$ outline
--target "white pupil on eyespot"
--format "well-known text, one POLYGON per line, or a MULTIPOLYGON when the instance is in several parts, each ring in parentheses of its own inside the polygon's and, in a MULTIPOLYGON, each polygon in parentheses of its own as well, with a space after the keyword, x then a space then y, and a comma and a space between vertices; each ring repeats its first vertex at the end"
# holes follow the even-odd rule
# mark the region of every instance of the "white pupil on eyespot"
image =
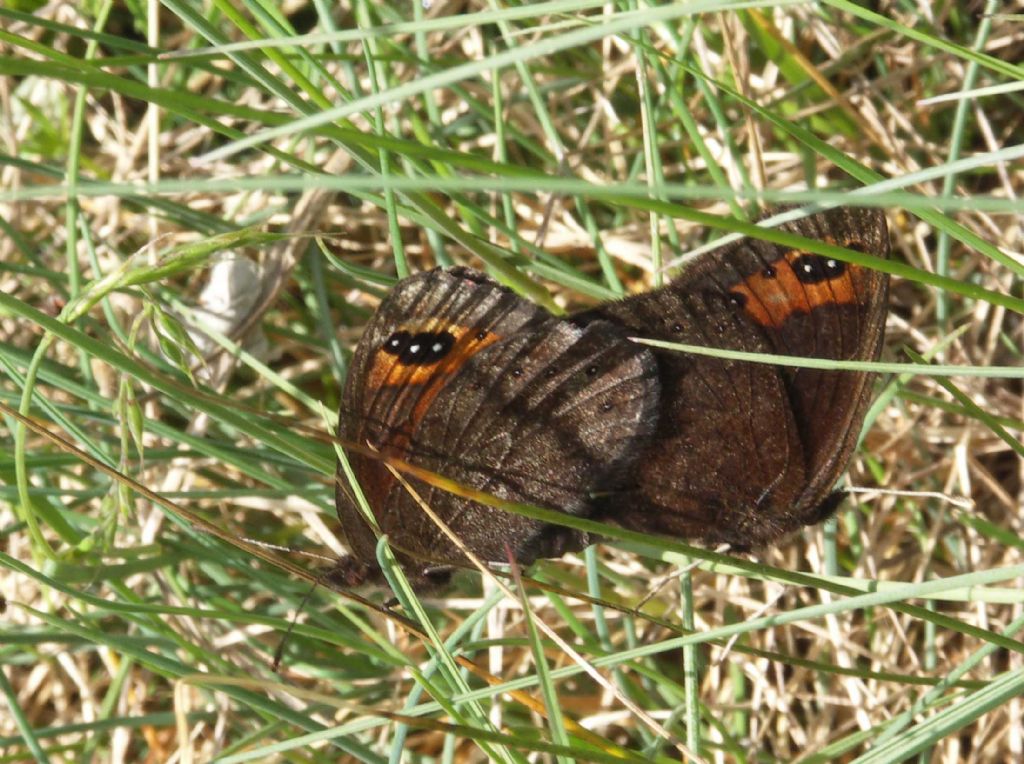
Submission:
POLYGON ((837 266, 837 262, 833 259, 829 259, 826 264, 829 269, 835 269, 837 266))
POLYGON ((433 353, 440 353, 443 348, 443 344, 439 342, 435 342, 432 346, 431 349, 433 353))
POLYGON ((422 347, 418 344, 414 344, 409 347, 409 351, 410 353, 415 354, 419 352, 421 348, 422 347))

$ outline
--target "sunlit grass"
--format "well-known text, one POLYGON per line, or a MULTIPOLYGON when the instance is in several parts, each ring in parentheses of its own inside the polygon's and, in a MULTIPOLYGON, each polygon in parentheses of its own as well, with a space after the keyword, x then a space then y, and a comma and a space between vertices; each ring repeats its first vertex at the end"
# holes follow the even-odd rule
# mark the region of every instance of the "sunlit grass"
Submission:
POLYGON ((1021 727, 1022 431, 1021 156, 1020 23, 960 4, 887 7, 885 16, 850 3, 676 3, 648 7, 578 2, 497 5, 325 4, 200 3, 165 0, 154 28, 130 6, 96 3, 89 17, 74 3, 0 8, 0 360, 5 450, 0 456, 0 593, 7 602, 0 626, 0 744, 10 756, 57 760, 194 760, 525 761, 677 761, 686 749, 709 761, 954 760, 1005 762, 1024 750, 1021 727), (759 554, 736 556, 604 527, 608 542, 577 557, 539 563, 510 597, 477 573, 461 574, 450 589, 418 596, 397 577, 392 592, 315 590, 286 642, 281 675, 269 667, 311 584, 343 550, 334 532, 332 422, 349 353, 374 307, 398 275, 449 262, 477 266, 554 312, 573 310, 668 280, 680 256, 730 232, 748 234, 758 203, 860 203, 886 209, 895 249, 885 375, 849 480, 863 489, 827 524, 759 554), (198 364, 184 323, 218 261, 230 256, 259 261, 256 334, 219 333, 198 364), (920 360, 963 375, 914 374, 920 360), (310 556, 253 547, 246 539, 305 550, 310 556), (41 427, 81 449, 61 448, 41 427))

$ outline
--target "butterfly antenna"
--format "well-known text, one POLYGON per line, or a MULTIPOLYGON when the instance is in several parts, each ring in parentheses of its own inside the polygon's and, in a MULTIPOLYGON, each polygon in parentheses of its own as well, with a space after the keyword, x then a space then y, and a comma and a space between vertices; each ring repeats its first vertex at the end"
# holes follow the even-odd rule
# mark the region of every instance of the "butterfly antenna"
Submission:
POLYGON ((243 541, 262 548, 280 552, 288 553, 317 560, 324 562, 335 562, 336 558, 304 550, 286 546, 279 545, 244 536, 239 538, 243 541))
POLYGON ((316 588, 321 585, 324 575, 320 575, 316 579, 301 601, 300 605, 291 621, 285 634, 280 641, 275 651, 271 668, 274 673, 279 673, 283 656, 283 652, 288 640, 292 634, 301 614, 316 588))
MULTIPOLYGON (((310 589, 302 600, 290 625, 275 653, 272 668, 276 674, 279 670, 284 648, 296 625, 299 617, 317 587, 329 583, 331 588, 345 590, 360 586, 374 578, 371 571, 370 567, 350 555, 335 559, 333 567, 322 572, 316 576, 310 589)), ((369 604, 364 599, 356 597, 364 604, 369 604)), ((356 596, 350 593, 349 596, 356 596)))

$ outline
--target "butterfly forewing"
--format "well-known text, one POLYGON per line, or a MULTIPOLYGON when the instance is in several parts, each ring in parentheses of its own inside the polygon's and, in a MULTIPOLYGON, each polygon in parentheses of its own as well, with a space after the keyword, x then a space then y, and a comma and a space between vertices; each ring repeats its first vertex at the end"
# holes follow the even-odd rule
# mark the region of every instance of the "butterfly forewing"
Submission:
MULTIPOLYGON (((391 291, 370 320, 357 347, 347 376, 339 418, 339 439, 378 451, 383 456, 403 458, 417 421, 427 412, 452 375, 472 356, 533 322, 542 322, 549 317, 544 310, 498 286, 478 272, 462 267, 445 271, 438 269, 406 278, 391 291)), ((370 564, 374 560, 376 536, 357 508, 339 466, 336 501, 345 539, 355 557, 370 564)), ((372 508, 381 507, 394 479, 380 460, 353 450, 348 457, 372 508)))
MULTIPOLYGON (((389 318, 386 302, 361 341, 351 373, 377 382, 347 386, 340 437, 368 445, 468 487, 508 501, 524 502, 575 514, 589 513, 592 496, 617 481, 653 428, 657 407, 655 364, 651 352, 627 340, 620 329, 603 323, 581 328, 514 298, 509 309, 500 309, 508 292, 487 280, 467 281, 464 271, 433 271, 426 283, 401 284, 396 302, 419 306, 423 314, 406 310, 389 318), (426 287, 448 297, 430 304, 420 292, 426 287), (477 346, 461 343, 463 325, 472 328, 477 346), (431 332, 455 337, 433 349, 431 332), (412 354, 407 336, 419 337, 422 345, 412 354), (365 423, 355 412, 370 412, 365 423)), ((521 564, 585 545, 585 537, 461 497, 418 480, 410 480, 425 501, 476 555, 487 561, 507 561, 507 548, 521 564)), ((353 465, 382 529, 406 559, 416 559, 415 565, 465 565, 465 558, 378 460, 353 454, 353 465)), ((375 539, 341 488, 337 504, 348 542, 357 556, 367 558, 375 539)))

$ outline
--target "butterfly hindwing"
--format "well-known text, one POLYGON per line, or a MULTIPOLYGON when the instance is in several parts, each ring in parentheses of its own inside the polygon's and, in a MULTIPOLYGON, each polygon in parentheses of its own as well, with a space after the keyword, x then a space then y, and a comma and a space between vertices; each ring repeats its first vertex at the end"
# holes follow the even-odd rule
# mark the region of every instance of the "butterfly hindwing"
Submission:
MULTIPOLYGON (((770 491, 782 503, 794 500, 805 475, 801 445, 793 415, 785 403, 785 385, 775 367, 657 349, 661 395, 658 424, 650 446, 638 457, 634 481, 606 499, 601 510, 604 517, 627 527, 677 537, 736 542, 737 536, 750 534, 758 522, 783 523, 785 518, 767 518, 748 509, 759 506, 770 491)), ((722 304, 724 298, 718 288, 683 291, 670 286, 604 306, 580 317, 586 319, 602 319, 623 324, 639 336, 692 345, 729 347, 750 352, 771 352, 765 338, 722 304)))

